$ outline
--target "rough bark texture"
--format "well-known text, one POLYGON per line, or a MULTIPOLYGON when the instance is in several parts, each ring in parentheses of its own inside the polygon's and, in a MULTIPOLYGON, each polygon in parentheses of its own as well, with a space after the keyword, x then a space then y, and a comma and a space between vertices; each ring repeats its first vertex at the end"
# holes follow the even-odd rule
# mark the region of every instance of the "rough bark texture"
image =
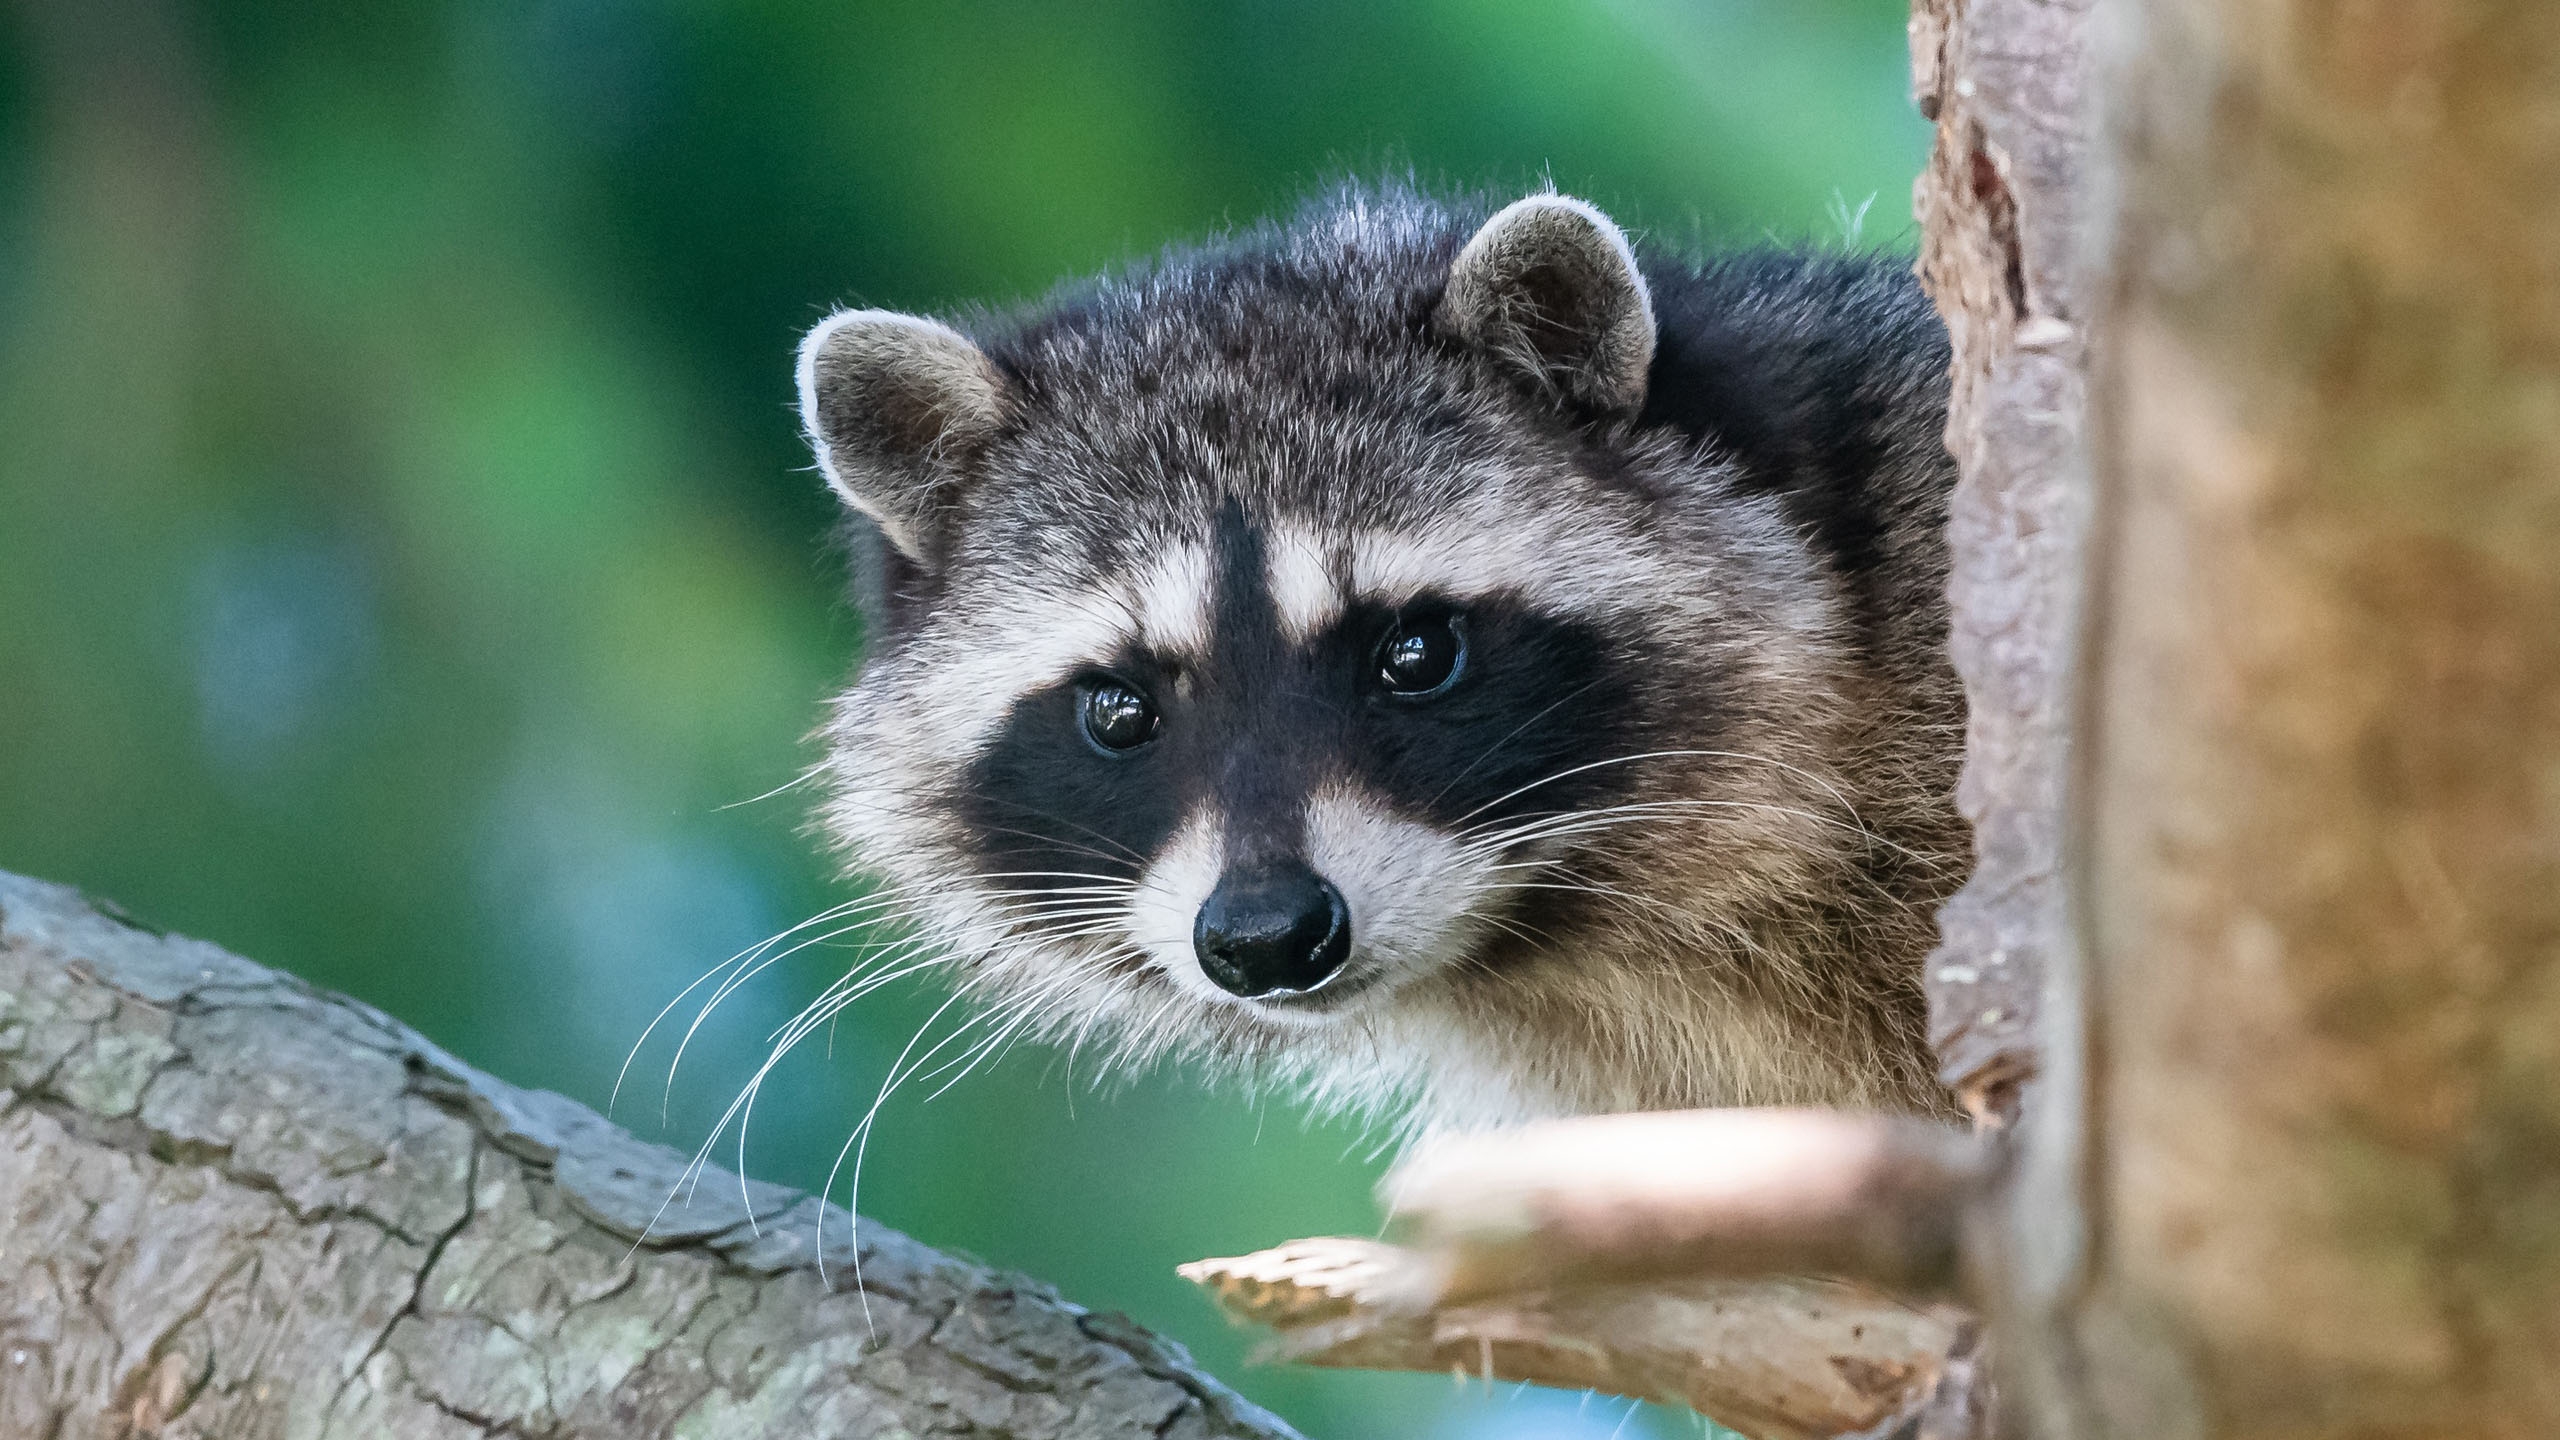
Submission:
POLYGON ((2059 1327, 2084 1382, 2037 1418, 2040 1435, 2081 1437, 2546 1437, 2560 1434, 2560 635, 2560 10, 2541 0, 2434 0, 2306 5, 2287 0, 2150 0, 2121 64, 2111 135, 2123 192, 2098 376, 2101 535, 2075 825, 2093 1004, 2087 1269, 2059 1327))
POLYGON ((0 1437, 607 1437, 1020 1436, 1287 1437, 1286 1427, 1194 1372, 1179 1351, 1119 1319, 1079 1310, 1037 1285, 940 1254, 872 1224, 861 1228, 865 1296, 849 1283, 846 1215, 798 1194, 710 1172, 688 1203, 661 1208, 684 1162, 557 1096, 517 1090, 475 1072, 386 1017, 195 941, 159 936, 100 914, 67 890, 0 874, 0 1437), (823 1215, 836 1262, 824 1281, 811 1263, 811 1235, 823 1215))
MULTIPOLYGON (((1910 25, 1916 101, 1938 123, 1934 153, 1914 192, 1924 239, 1919 270, 1950 329, 1953 359, 1948 444, 1961 469, 1950 517, 1952 656, 1966 684, 1970 721, 1958 804, 1974 827, 1976 863, 1968 884, 1941 912, 1942 942, 1925 975, 1942 1074, 1984 1123, 2012 1130, 2008 1180, 1978 1217, 1976 1292, 1990 1301, 1998 1369, 2031 1390, 2054 1387, 2031 1372, 2050 1352, 2007 1340, 2045 1327, 2078 1275, 2081 1130, 2075 1105, 2082 1048, 2064 860, 2064 809, 2089 490, 2086 441, 2088 138, 2087 58, 2094 0, 1916 0, 1910 25)), ((1993 1366, 1967 1350, 1898 1433, 1936 1440, 1973 1440, 1991 1427, 1993 1366)))
POLYGON ((1961 469, 1950 513, 1952 653, 1967 690, 1970 725, 1958 803, 1975 830, 1976 866, 1967 886, 1941 911, 1943 941, 1926 975, 1942 1075, 1983 1118, 2010 1118, 2021 1083, 2039 1069, 2037 1019, 2064 930, 2060 856, 2065 727, 2087 487, 2082 431, 2086 310, 2080 276, 2084 156, 2082 56, 2091 0, 1917 0, 1910 25, 1916 102, 1938 125, 1932 158, 1914 193, 1924 241, 1918 270, 1949 326, 1953 350, 1948 444, 1961 469))

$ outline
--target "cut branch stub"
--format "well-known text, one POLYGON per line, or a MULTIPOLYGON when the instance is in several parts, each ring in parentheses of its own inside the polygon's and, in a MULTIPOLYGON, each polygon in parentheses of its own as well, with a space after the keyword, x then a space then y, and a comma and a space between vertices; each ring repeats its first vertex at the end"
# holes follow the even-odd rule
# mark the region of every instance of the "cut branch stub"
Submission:
POLYGON ((1427 1145, 1381 1185, 1398 1234, 1445 1266, 1441 1302, 1554 1284, 1652 1280, 1675 1275, 1742 1277, 1818 1273, 1852 1278, 1903 1294, 1937 1295, 1954 1288, 1963 1209, 1985 1172, 1986 1142, 1945 1125, 1902 1117, 1808 1110, 1723 1110, 1615 1115, 1554 1122, 1427 1145))
POLYGON ((1383 1185, 1407 1245, 1331 1237, 1183 1268, 1236 1320, 1273 1331, 1265 1356, 1321 1365, 1456 1371, 1683 1403, 1743 1432, 1776 1440, 1852 1434, 1914 1411, 1936 1392, 1950 1357, 1969 1349, 1970 1326, 1955 1309, 1924 1303, 1955 1285, 1964 1215, 1987 1174, 1990 1141, 1911 1118, 1813 1111, 1710 1111, 1594 1117, 1445 1142, 1421 1150, 1383 1185), (1850 1277, 1924 1299, 1898 1298, 1841 1278, 1850 1277))
POLYGON ((1181 1272, 1207 1290, 1231 1319, 1272 1332, 1257 1358, 1331 1367, 1426 1371, 1590 1390, 1686 1406, 1759 1440, 1824 1440, 1873 1428, 1914 1409, 1934 1390, 1947 1356, 1962 1347, 1969 1323, 1949 1308, 1909 1305, 1843 1282, 1803 1279, 1685 1279, 1658 1283, 1572 1286, 1415 1308, 1444 1272, 1428 1255, 1374 1240, 1335 1237, 1304 1240, 1253 1255, 1197 1262, 1181 1272))

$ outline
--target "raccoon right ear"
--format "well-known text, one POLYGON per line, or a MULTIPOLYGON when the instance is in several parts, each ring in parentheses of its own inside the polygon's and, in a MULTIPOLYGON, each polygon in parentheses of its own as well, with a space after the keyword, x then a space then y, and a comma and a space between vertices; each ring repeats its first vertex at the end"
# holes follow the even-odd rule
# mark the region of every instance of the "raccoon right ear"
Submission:
POLYGON ((983 351, 956 330, 930 319, 882 310, 851 310, 834 313, 810 332, 799 351, 798 382, 802 420, 823 473, 843 500, 875 521, 891 544, 914 561, 932 566, 942 538, 939 531, 966 464, 996 430, 1007 407, 1007 384, 983 351))
POLYGON ((1552 193, 1529 196, 1498 211, 1465 245, 1453 264, 1436 319, 1449 334, 1488 353, 1554 394, 1603 413, 1632 414, 1643 406, 1656 335, 1649 293, 1623 231, 1603 212, 1584 201, 1552 193))

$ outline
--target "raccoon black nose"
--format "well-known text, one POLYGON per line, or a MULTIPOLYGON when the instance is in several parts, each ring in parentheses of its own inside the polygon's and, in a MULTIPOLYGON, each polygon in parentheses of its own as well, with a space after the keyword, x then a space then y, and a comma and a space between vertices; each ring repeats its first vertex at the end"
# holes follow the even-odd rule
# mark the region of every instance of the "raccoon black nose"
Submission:
POLYGON ((1309 991, 1320 986, 1341 968, 1350 950, 1350 921, 1343 899, 1333 886, 1302 864, 1290 863, 1229 870, 1196 914, 1194 932, 1195 951, 1204 973, 1220 987, 1239 996, 1258 997, 1309 991))

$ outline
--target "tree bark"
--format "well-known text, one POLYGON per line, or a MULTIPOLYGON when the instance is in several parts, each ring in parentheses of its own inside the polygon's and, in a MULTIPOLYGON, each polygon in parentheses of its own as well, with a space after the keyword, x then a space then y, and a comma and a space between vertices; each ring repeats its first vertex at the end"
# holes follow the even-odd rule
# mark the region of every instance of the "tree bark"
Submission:
POLYGON ((196 941, 157 935, 100 914, 67 890, 0 874, 0 1437, 324 1437, 763 1437, 997 1433, 1030 1437, 1288 1437, 1287 1427, 1194 1371, 1180 1350, 1129 1325, 867 1223, 860 1231, 861 1287, 853 1285, 849 1217, 808 1197, 712 1171, 672 1205, 685 1157, 632 1138, 561 1096, 517 1090, 476 1072, 387 1017, 196 941), (822 1224, 832 1255, 822 1278, 810 1244, 822 1224))
POLYGON ((2080 1179, 2088 1142, 2077 1103, 2085 1048, 2065 857, 2066 801, 2090 506, 2087 375, 2091 335, 2090 56, 2095 0, 1915 0, 1910 25, 1915 99, 1938 126, 1931 160, 1914 191, 1923 237, 1919 271, 1949 328, 1952 351, 1948 443, 1961 472, 1949 513, 1951 647, 1968 699, 1967 753, 1957 800, 1974 829, 1976 864, 1967 884, 1940 913, 1942 940, 1925 973, 1942 1076, 2008 1147, 2007 1175, 1974 1215, 1974 1292, 1990 1306, 1989 1364, 1954 1365, 1911 1421, 1928 1440, 1975 1440, 1998 1424, 1993 1386, 2033 1395, 2067 1389, 2075 1377, 2041 1372, 2068 1359, 2032 1341, 2067 1301, 2080 1274, 2080 1179))
POLYGON ((2438 0, 2308 5, 2282 0, 2150 0, 2118 66, 2111 151, 2122 189, 2098 368, 2102 508, 2074 835, 2090 972, 2084 1260, 2048 1328, 2018 1335, 2079 1381, 2038 1395, 2033 1433, 2059 1437, 2536 1437, 2560 1434, 2560 659, 2560 10, 2533 0, 2438 0))
POLYGON ((2086 509, 2084 232, 2084 52, 2091 0, 1916 0, 1910 26, 1916 103, 1938 124, 1931 162, 1914 189, 1923 240, 1918 269, 1951 332, 1949 443, 1961 473, 1950 507, 1951 654, 1968 692, 1967 754, 1957 799, 1975 834, 1976 864, 1967 884, 1941 911, 1942 943, 1925 973, 1942 1076, 1985 1121, 2013 1119, 2024 1083, 2042 1068, 2039 1025, 2054 955, 2066 945, 2061 858, 2065 738, 2086 509))

